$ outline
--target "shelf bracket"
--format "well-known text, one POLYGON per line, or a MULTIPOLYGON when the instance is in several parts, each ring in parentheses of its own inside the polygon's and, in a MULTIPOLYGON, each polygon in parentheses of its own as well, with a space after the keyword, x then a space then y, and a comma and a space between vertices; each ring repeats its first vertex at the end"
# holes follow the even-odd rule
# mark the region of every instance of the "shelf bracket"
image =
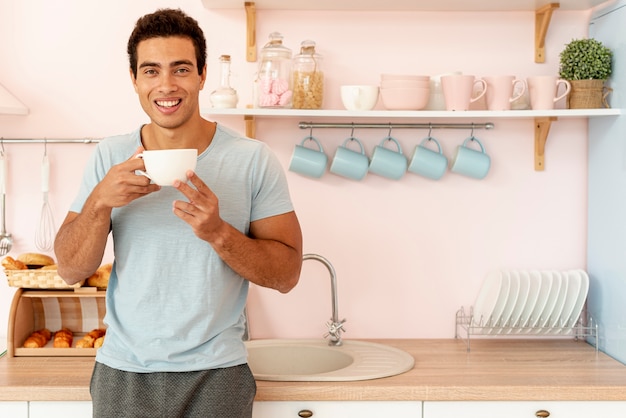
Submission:
POLYGON ((535 15, 535 63, 545 63, 545 40, 552 14, 553 10, 560 7, 560 3, 550 3, 536 10, 535 15))
POLYGON ((251 138, 255 138, 256 134, 255 116, 251 115, 244 115, 245 129, 245 133, 246 137, 251 138))
POLYGON ((256 32, 256 7, 254 2, 245 2, 244 4, 246 15, 246 60, 249 62, 257 62, 256 32))
POLYGON ((550 128, 552 122, 558 119, 555 117, 545 117, 541 118, 535 118, 535 171, 544 171, 545 167, 545 147, 550 128))

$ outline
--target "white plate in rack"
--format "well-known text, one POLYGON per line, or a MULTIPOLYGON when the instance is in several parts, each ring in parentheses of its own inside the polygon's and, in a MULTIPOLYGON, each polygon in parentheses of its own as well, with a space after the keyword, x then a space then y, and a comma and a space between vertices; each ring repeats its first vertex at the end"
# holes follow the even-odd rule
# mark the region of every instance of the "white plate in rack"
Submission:
POLYGON ((520 283, 520 274, 516 271, 508 271, 504 273, 509 276, 509 290, 507 299, 504 305, 503 311, 495 324, 498 327, 494 329, 495 333, 508 332, 510 318, 519 297, 520 283))
MULTIPOLYGON (((497 326, 499 325, 507 305, 507 302, 510 296, 510 292, 511 282, 509 273, 506 271, 501 271, 501 286, 499 295, 491 316, 491 322, 487 325, 497 326)), ((492 332, 498 331, 494 328, 489 331, 492 332)))
POLYGON ((498 301, 498 299, 502 285, 502 275, 500 271, 494 271, 489 273, 483 281, 477 297, 474 304, 473 310, 472 325, 477 326, 482 326, 490 321, 493 311, 498 301))
POLYGON ((570 270, 562 273, 567 276, 567 287, 565 301, 557 325, 560 329, 559 331, 563 330, 568 327, 568 322, 574 309, 580 293, 582 282, 582 278, 578 271, 570 270))
POLYGON ((534 308, 531 314, 529 322, 527 324, 528 330, 527 328, 526 332, 534 333, 538 331, 535 328, 541 327, 543 316, 542 316, 551 294, 553 285, 553 278, 551 272, 547 271, 540 271, 541 283, 537 300, 534 308))
POLYGON ((542 279, 541 274, 537 271, 534 270, 529 272, 524 272, 528 277, 529 290, 528 291, 528 296, 520 318, 520 328, 524 328, 530 326, 530 323, 533 319, 532 315, 539 298, 542 287, 542 279))
POLYGON ((517 275, 519 283, 519 289, 517 299, 508 321, 507 334, 515 331, 519 331, 522 319, 522 314, 528 302, 528 298, 530 291, 530 274, 526 271, 513 271, 512 274, 517 275))
POLYGON ((551 271, 552 278, 553 284, 546 305, 542 314, 542 318, 540 322, 540 328, 543 328, 537 331, 540 333, 548 332, 553 322, 553 316, 556 310, 559 297, 561 293, 562 279, 561 274, 557 271, 551 271))
POLYGON ((581 283, 578 296, 577 296, 575 304, 569 317, 567 320, 567 327, 574 327, 576 324, 582 312, 585 302, 587 298, 589 287, 589 277, 584 270, 576 270, 580 278, 581 283))

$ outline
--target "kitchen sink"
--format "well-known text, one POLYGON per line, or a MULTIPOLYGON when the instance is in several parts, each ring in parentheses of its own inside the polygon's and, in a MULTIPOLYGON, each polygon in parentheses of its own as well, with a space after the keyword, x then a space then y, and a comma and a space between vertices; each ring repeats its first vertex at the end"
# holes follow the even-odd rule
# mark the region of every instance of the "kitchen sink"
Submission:
POLYGON ((303 339, 260 339, 246 342, 248 353, 248 363, 254 375, 257 380, 278 381, 352 381, 373 379, 397 375, 412 369, 414 365, 414 358, 409 354, 401 350, 382 344, 352 340, 344 340, 341 346, 329 346, 327 340, 303 339))

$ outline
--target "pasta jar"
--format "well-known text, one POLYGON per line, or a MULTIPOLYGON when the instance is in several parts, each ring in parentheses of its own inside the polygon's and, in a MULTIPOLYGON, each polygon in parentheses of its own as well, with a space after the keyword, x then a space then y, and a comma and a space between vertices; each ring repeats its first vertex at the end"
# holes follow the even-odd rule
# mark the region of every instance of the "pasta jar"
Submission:
POLYGON ((316 44, 311 40, 306 40, 301 43, 300 53, 294 57, 292 78, 293 92, 293 108, 300 109, 318 109, 322 108, 324 84, 324 75, 322 69, 322 56, 316 52, 315 48, 316 44))
POLYGON ((283 37, 279 32, 274 32, 269 35, 269 42, 260 50, 260 62, 255 81, 255 106, 261 108, 291 108, 293 92, 291 85, 291 71, 292 51, 282 44, 283 37))

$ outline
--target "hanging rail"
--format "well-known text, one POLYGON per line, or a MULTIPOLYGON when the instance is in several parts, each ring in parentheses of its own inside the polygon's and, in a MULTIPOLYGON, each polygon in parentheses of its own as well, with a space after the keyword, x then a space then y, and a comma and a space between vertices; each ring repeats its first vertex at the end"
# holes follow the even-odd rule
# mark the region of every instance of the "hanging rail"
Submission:
POLYGON ((58 143, 76 143, 89 144, 96 143, 100 142, 100 138, 69 139, 24 139, 26 138, 18 139, 14 139, 0 138, 0 144, 23 143, 27 143, 36 144, 45 143, 49 144, 58 143))
POLYGON ((299 122, 299 128, 302 129, 327 128, 335 128, 358 129, 364 128, 383 129, 461 129, 494 129, 495 127, 494 123, 490 122, 484 123, 327 123, 305 122, 299 122))

